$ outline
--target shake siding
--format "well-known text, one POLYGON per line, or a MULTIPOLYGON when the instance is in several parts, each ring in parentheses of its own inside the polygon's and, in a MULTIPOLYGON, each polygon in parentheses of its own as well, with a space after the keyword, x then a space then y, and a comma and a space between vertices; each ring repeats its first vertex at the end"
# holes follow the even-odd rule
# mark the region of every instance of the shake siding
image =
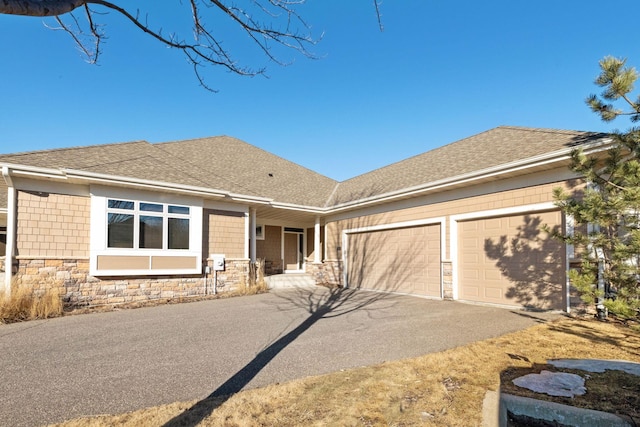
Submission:
MULTIPOLYGON (((337 260, 342 255, 336 252, 336 247, 342 245, 341 238, 342 230, 384 224, 426 219, 475 212, 549 202, 553 202, 553 189, 557 187, 569 188, 568 182, 564 181, 482 195, 445 202, 425 205, 333 222, 328 224, 327 240, 328 258, 337 260)), ((446 236, 449 237, 450 227, 450 222, 447 218, 446 236)), ((447 258, 451 257, 449 251, 451 246, 447 239, 447 258)))
POLYGON ((86 197, 63 195, 47 193, 39 194, 19 190, 17 198, 17 230, 17 256, 42 257, 76 257, 80 258, 89 257, 90 241, 90 198, 86 197))
POLYGON ((265 228, 265 240, 256 240, 256 257, 269 261, 279 261, 282 257, 281 249, 282 231, 280 226, 267 226, 265 228))
POLYGON ((208 220, 208 253, 204 254, 207 258, 211 253, 224 254, 226 258, 244 258, 245 226, 245 219, 243 213, 214 210, 209 210, 204 212, 208 220))

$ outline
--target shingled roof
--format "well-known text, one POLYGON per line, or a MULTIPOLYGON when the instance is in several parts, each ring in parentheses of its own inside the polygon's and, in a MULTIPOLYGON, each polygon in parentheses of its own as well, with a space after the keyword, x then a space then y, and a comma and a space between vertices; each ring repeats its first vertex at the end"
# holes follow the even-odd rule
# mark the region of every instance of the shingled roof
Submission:
POLYGON ((332 198, 328 200, 326 206, 333 206, 367 197, 374 197, 378 195, 424 185, 499 166, 573 147, 577 145, 596 141, 608 135, 600 133, 501 126, 449 144, 410 158, 358 176, 340 183, 332 198))
MULTIPOLYGON (((0 155, 0 163, 4 163, 39 167, 53 169, 64 169, 96 173, 130 178, 208 188, 222 188, 235 187, 239 190, 238 186, 227 181, 225 177, 219 176, 217 180, 218 187, 212 187, 210 183, 211 177, 201 171, 187 166, 157 149, 154 145, 144 141, 124 143, 87 146, 0 155)), ((253 194, 248 189, 244 189, 243 194, 253 194)))
MULTIPOLYGON (((182 159, 193 167, 214 176, 222 176, 261 196, 283 203, 310 206, 323 206, 336 186, 336 181, 313 171, 235 138, 224 136, 156 144, 154 145, 172 156, 182 159)), ((239 187, 235 192, 244 194, 239 187)), ((215 188, 215 179, 210 184, 215 188)))
POLYGON ((277 203, 321 208, 333 206, 417 187, 504 165, 571 148, 580 144, 598 141, 608 135, 599 133, 503 126, 475 135, 339 183, 327 177, 232 137, 223 136, 153 144, 145 141, 69 148, 0 155, 0 164, 12 164, 54 169, 64 169, 219 190, 240 195, 268 198, 277 203))

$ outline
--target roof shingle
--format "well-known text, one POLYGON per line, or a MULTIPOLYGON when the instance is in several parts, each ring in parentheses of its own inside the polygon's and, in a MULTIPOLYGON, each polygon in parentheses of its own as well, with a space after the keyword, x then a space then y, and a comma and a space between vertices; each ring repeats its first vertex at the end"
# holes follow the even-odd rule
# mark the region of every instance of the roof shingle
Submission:
POLYGON ((606 136, 606 134, 587 132, 502 126, 478 134, 361 175, 340 183, 331 199, 327 201, 326 207, 422 185, 530 158, 588 142, 592 142, 606 136))
POLYGON ((328 207, 448 179, 531 158, 604 138, 607 134, 586 132, 503 126, 469 137, 339 183, 334 180, 235 138, 222 136, 153 144, 144 141, 59 149, 0 155, 0 163, 15 164, 56 169, 70 169, 131 178, 220 190, 242 195, 268 198, 280 203, 319 207, 328 207))

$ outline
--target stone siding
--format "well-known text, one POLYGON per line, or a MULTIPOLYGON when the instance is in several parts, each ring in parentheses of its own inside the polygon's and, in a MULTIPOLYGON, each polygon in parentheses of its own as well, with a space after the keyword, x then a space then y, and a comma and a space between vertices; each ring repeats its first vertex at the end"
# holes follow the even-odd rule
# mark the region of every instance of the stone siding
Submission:
POLYGON ((442 261, 442 275, 443 291, 443 295, 444 299, 453 299, 453 267, 451 261, 442 261))
POLYGON ((309 262, 306 263, 305 268, 306 273, 312 275, 318 285, 333 287, 338 286, 343 286, 342 275, 342 261, 325 261, 321 264, 317 264, 309 262))
MULTIPOLYGON (((174 299, 204 295, 213 292, 213 274, 207 276, 206 282, 203 275, 185 276, 114 277, 100 278, 89 275, 89 258, 19 258, 16 279, 21 283, 32 287, 36 293, 42 293, 47 289, 58 288, 66 306, 71 307, 94 306, 108 304, 116 304, 166 299, 174 299)), ((232 291, 240 285, 248 282, 248 271, 249 261, 244 259, 227 259, 225 271, 217 273, 220 285, 217 292, 232 291)))

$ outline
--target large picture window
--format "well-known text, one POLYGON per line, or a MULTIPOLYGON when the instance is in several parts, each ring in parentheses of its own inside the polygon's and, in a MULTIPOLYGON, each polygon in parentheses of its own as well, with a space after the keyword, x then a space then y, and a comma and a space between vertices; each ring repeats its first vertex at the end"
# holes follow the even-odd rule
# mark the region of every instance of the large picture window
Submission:
POLYGON ((114 248, 189 250, 190 222, 190 208, 186 206, 114 199, 109 199, 107 206, 107 248, 114 248))

